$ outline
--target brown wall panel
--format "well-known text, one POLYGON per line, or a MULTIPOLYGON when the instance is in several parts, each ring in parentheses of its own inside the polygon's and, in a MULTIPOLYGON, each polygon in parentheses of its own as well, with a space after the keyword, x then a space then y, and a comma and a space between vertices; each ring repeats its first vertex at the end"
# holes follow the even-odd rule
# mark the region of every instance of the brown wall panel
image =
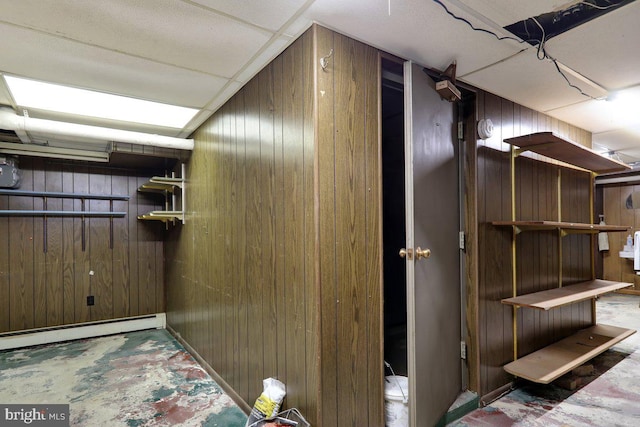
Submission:
POLYGON ((377 50, 316 26, 297 40, 235 95, 195 133, 196 146, 188 166, 188 221, 169 233, 166 262, 168 322, 249 405, 262 391, 262 379, 273 376, 287 384, 285 407, 298 407, 314 425, 383 425, 381 277, 380 264, 380 165, 378 113, 379 87, 377 50), (326 71, 317 70, 318 51, 328 53, 333 47, 334 53, 326 71), (202 317, 208 319, 208 325, 199 325, 202 317))
POLYGON ((315 287, 315 234, 306 227, 314 222, 314 157, 305 155, 309 149, 313 152, 313 128, 312 91, 305 86, 312 80, 312 33, 309 32, 289 48, 242 89, 195 133, 196 147, 188 166, 188 216, 185 224, 172 230, 167 245, 168 323, 180 333, 234 390, 250 405, 262 391, 262 379, 275 376, 287 384, 287 407, 298 407, 311 420, 315 420, 317 409, 317 344, 307 339, 318 335, 314 318, 319 312, 311 288, 315 287))
POLYGON ((337 34, 319 31, 317 35, 318 53, 334 51, 328 70, 318 72, 318 92, 332 95, 318 97, 318 161, 320 209, 319 224, 322 309, 322 425, 380 425, 383 419, 382 402, 381 348, 379 335, 381 331, 381 272, 368 263, 380 263, 381 206, 378 201, 380 196, 378 115, 379 95, 377 72, 379 68, 376 50, 337 34), (367 203, 371 195, 371 204, 367 203))
POLYGON ((599 252, 597 256, 601 256, 603 260, 603 279, 632 283, 635 285, 622 291, 640 294, 640 277, 633 271, 633 259, 627 259, 619 257, 619 252, 623 250, 628 235, 631 234, 632 238, 635 231, 640 231, 640 210, 627 207, 627 199, 635 192, 640 192, 640 185, 622 184, 623 185, 607 186, 602 189, 603 195, 603 214, 607 224, 631 226, 630 233, 608 233, 609 247, 608 251, 599 252))
MULTIPOLYGON (((138 255, 136 237, 138 228, 145 227, 136 217, 138 209, 144 212, 157 208, 157 200, 137 199, 137 185, 131 186, 128 182, 148 179, 137 175, 145 172, 90 166, 71 162, 65 163, 42 159, 20 158, 20 167, 24 176, 19 190, 80 193, 131 195, 130 201, 115 201, 113 210, 129 212, 126 218, 114 218, 112 229, 110 219, 70 217, 0 217, 0 229, 6 227, 6 245, 0 246, 0 280, 2 284, 0 326, 0 332, 6 332, 133 316, 140 313, 130 308, 131 297, 130 292, 138 287, 138 277, 129 275, 129 263, 153 265, 156 270, 154 277, 161 283, 153 283, 153 308, 149 313, 164 311, 164 306, 157 307, 156 300, 163 302, 162 250, 151 253, 152 261, 138 255), (89 308, 85 302, 88 295, 95 295, 95 305, 89 308), (85 245, 83 249, 83 221, 85 245)), ((3 196, 0 200, 0 207, 7 209, 83 210, 81 199, 65 199, 49 197, 3 196)), ((107 211, 111 208, 109 201, 85 200, 84 210, 107 211)), ((147 237, 162 249, 163 228, 155 228, 147 237)))

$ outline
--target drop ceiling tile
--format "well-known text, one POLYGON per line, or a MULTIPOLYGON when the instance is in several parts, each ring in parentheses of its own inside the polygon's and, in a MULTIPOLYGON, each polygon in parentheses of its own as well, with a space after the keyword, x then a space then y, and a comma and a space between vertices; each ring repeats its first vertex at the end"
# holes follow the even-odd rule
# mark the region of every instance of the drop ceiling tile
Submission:
POLYGON ((237 17, 242 20, 275 32, 279 30, 286 22, 297 14, 304 10, 311 1, 305 0, 280 0, 256 1, 217 0, 195 0, 195 2, 212 9, 237 17))
POLYGON ((0 43, 1 71, 40 80, 140 98, 190 107, 202 107, 210 100, 212 96, 226 84, 226 79, 131 56, 16 27, 0 24, 0 43))
POLYGON ((623 130, 623 129, 593 134, 592 139, 593 143, 606 149, 612 151, 632 152, 640 159, 640 126, 639 128, 623 130))
MULTIPOLYGON (((500 41, 486 33, 475 31, 466 24, 449 16, 441 6, 434 2, 421 0, 399 1, 392 0, 389 5, 388 1, 352 0, 346 2, 342 0, 318 0, 312 6, 306 16, 321 24, 405 59, 410 59, 424 66, 444 70, 453 60, 457 60, 457 74, 461 75, 481 68, 514 54, 523 47, 519 44, 510 40, 500 41)), ((478 27, 487 28, 486 24, 472 17, 467 17, 478 27)), ((459 9, 451 8, 457 13, 463 13, 459 9)))
POLYGON ((637 113, 638 109, 634 108, 640 100, 640 87, 625 90, 618 99, 606 100, 592 100, 579 103, 548 111, 548 114, 561 120, 567 121, 594 133, 600 133, 630 127, 640 127, 640 118, 637 113))
POLYGON ((638 44, 640 40, 640 2, 634 2, 575 28, 550 40, 547 44, 548 52, 570 67, 580 72, 585 76, 608 89, 617 89, 640 84, 640 58, 638 44))
POLYGON ((54 2, 43 2, 39 0, 23 0, 19 2, 12 2, 11 7, 0 5, 0 19, 21 26, 94 45, 163 63, 229 78, 268 41, 272 33, 218 14, 188 2, 168 0, 155 0, 151 8, 149 2, 124 0, 92 1, 58 0, 54 2))
POLYGON ((263 49, 252 61, 248 63, 245 69, 235 77, 235 80, 245 83, 247 82, 256 74, 267 65, 286 48, 286 46, 293 41, 290 37, 282 36, 274 40, 263 48, 263 49))
MULTIPOLYGON (((473 85, 519 103, 535 110, 544 112, 584 101, 589 98, 581 95, 579 91, 571 87, 561 75, 551 61, 537 59, 535 47, 529 49, 491 66, 471 74, 460 76, 464 80, 473 85)), ((569 81, 593 97, 600 97, 607 94, 602 91, 591 87, 567 74, 569 81)))

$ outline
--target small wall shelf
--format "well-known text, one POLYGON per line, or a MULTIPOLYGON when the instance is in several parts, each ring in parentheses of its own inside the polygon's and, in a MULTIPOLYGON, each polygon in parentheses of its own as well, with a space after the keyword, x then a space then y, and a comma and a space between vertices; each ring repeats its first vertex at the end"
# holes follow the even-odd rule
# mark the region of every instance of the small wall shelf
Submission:
POLYGON ((498 226, 507 226, 514 227, 517 233, 525 231, 561 230, 564 234, 595 234, 601 232, 626 232, 630 230, 631 226, 606 225, 579 223, 552 221, 494 221, 491 225, 498 226))
POLYGON ((636 332, 635 330, 606 325, 596 325, 582 330, 570 336, 551 345, 529 354, 504 366, 506 371, 518 377, 542 384, 547 384, 603 352, 636 332))
POLYGON ((619 161, 605 157, 584 146, 559 136, 552 132, 539 132, 531 134, 512 138, 505 139, 504 142, 520 147, 520 152, 529 151, 542 155, 591 171, 598 173, 605 173, 626 171, 631 169, 631 167, 619 161))
POLYGON ((590 299, 606 293, 633 286, 633 283, 617 282, 597 279, 594 280, 533 293, 523 295, 516 297, 500 300, 504 304, 532 308, 543 310, 548 310, 581 301, 590 299))
POLYGON ((185 216, 184 214, 186 206, 185 191, 185 165, 182 163, 181 178, 176 178, 175 176, 169 177, 154 176, 138 188, 139 192, 159 193, 164 195, 165 199, 165 210, 152 211, 138 216, 138 220, 149 220, 166 222, 167 226, 169 222, 175 223, 175 221, 185 222, 185 216), (179 203, 181 206, 181 210, 175 209, 179 203))

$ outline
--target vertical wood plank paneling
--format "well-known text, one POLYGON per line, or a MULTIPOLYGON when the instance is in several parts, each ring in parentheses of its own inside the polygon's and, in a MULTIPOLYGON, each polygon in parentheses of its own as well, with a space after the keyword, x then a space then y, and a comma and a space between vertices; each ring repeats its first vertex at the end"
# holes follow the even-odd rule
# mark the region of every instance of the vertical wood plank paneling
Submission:
MULTIPOLYGON (((322 94, 317 101, 316 171, 318 183, 318 251, 319 281, 321 285, 320 304, 322 308, 320 321, 321 331, 320 361, 321 365, 320 377, 321 385, 319 401, 321 403, 319 425, 338 425, 338 397, 336 391, 338 386, 336 341, 337 333, 336 305, 337 297, 336 266, 334 242, 336 237, 335 195, 333 190, 336 184, 335 177, 335 127, 334 98, 336 94, 333 84, 333 77, 336 72, 336 67, 329 67, 317 73, 317 95, 322 94)), ((318 26, 316 33, 316 52, 335 52, 334 33, 318 26)))
POLYGON ((277 376, 278 370, 277 357, 278 353, 276 345, 278 324, 277 320, 276 303, 277 291, 280 284, 276 282, 275 260, 276 248, 278 241, 275 232, 275 221, 276 203, 281 201, 276 199, 275 178, 274 110, 274 67, 270 63, 258 76, 259 87, 260 135, 260 180, 262 185, 261 198, 261 219, 260 223, 261 241, 261 252, 263 259, 270 261, 262 263, 262 270, 261 275, 264 285, 264 290, 262 294, 262 318, 260 322, 262 329, 262 335, 265 345, 263 373, 265 377, 277 376))
MULTIPOLYGON (((47 250, 44 256, 45 265, 40 267, 45 271, 44 290, 46 311, 46 326, 56 326, 64 323, 64 300, 63 259, 63 218, 46 218, 46 233, 43 234, 47 250)), ((59 192, 63 191, 63 174, 60 165, 51 165, 46 170, 43 190, 48 191, 59 192)), ((47 202, 47 210, 63 210, 63 199, 49 198, 47 202)), ((43 248, 37 248, 39 252, 43 248)))
POLYGON ((250 348, 249 367, 249 395, 259 396, 262 391, 261 381, 264 377, 263 366, 265 349, 261 326, 262 318, 262 298, 264 290, 264 282, 262 276, 262 265, 263 259, 260 253, 262 246, 260 224, 261 226, 261 194, 262 185, 260 173, 260 134, 259 119, 260 115, 259 104, 259 84, 257 79, 253 79, 245 86, 246 123, 246 158, 247 164, 246 187, 247 194, 246 205, 246 257, 252 261, 246 264, 248 289, 248 340, 250 348))
MULTIPOLYGON (((130 266, 128 253, 128 249, 130 245, 129 236, 128 218, 115 218, 111 221, 113 238, 112 242, 112 288, 113 318, 125 317, 130 315, 130 302, 129 298, 130 290, 130 266)), ((111 188, 112 194, 118 194, 125 195, 129 194, 128 181, 128 177, 120 174, 113 174, 111 177, 111 188)), ((128 202, 124 201, 113 201, 111 205, 114 211, 127 211, 128 202)))
POLYGON ((129 315, 134 316, 139 315, 139 256, 138 233, 139 228, 145 225, 137 219, 137 215, 145 213, 144 208, 147 206, 141 206, 144 199, 137 190, 139 185, 137 176, 133 176, 128 179, 126 192, 131 198, 127 210, 127 221, 129 232, 130 244, 128 245, 129 273, 131 280, 129 287, 128 303, 129 309, 129 315))
MULTIPOLYGON (((11 301, 10 292, 11 284, 10 253, 9 224, 9 217, 0 217, 0 235, 5 236, 0 243, 0 333, 5 332, 10 330, 11 326, 10 318, 11 314, 11 301)), ((0 196, 0 210, 7 210, 9 207, 9 196, 0 196)))
MULTIPOLYGON (((274 98, 273 102, 274 128, 274 227, 275 238, 274 269, 276 288, 274 293, 276 315, 282 320, 282 314, 287 312, 286 294, 287 277, 285 272, 286 258, 286 247, 287 237, 285 231, 286 212, 289 207, 284 205, 286 200, 285 183, 288 178, 285 174, 285 153, 284 138, 285 132, 284 109, 284 103, 287 99, 284 95, 285 82, 284 77, 283 54, 272 61, 273 77, 273 88, 274 98)), ((286 348, 288 322, 279 320, 276 332, 276 348, 286 348)), ((287 354, 277 353, 277 368, 278 376, 286 385, 288 381, 287 374, 287 354)))
POLYGON ((383 296, 382 263, 383 256, 382 235, 382 199, 381 126, 379 122, 381 107, 381 66, 379 53, 368 47, 365 51, 364 74, 376 69, 376 77, 365 81, 365 100, 364 105, 365 113, 364 158, 365 184, 364 182, 366 220, 364 229, 366 234, 365 247, 367 251, 366 259, 366 299, 364 304, 367 311, 367 318, 365 322, 367 329, 368 379, 367 385, 369 406, 368 421, 369 425, 381 425, 384 421, 384 371, 379 368, 383 366, 384 349, 383 344, 383 296))
MULTIPOLYGON (((237 278, 236 286, 238 290, 237 321, 239 334, 238 339, 238 364, 239 370, 237 375, 236 390, 243 396, 249 396, 249 361, 251 346, 248 333, 250 326, 248 322, 249 300, 249 292, 247 278, 247 272, 245 266, 248 261, 247 254, 247 243, 244 237, 247 233, 247 226, 244 215, 240 215, 241 220, 237 221, 236 228, 237 252, 235 253, 237 278)), ((247 121, 244 91, 235 97, 237 102, 236 127, 237 134, 236 143, 236 174, 238 194, 237 212, 246 212, 247 206, 247 173, 246 169, 247 161, 246 130, 247 121)))
MULTIPOLYGON (((32 282, 34 297, 33 305, 34 313, 34 327, 38 328, 46 326, 47 322, 47 293, 46 278, 47 269, 45 248, 46 250, 45 225, 49 223, 49 218, 33 218, 33 251, 31 255, 33 263, 33 284, 32 282)), ((44 159, 34 158, 32 172, 33 179, 33 183, 31 188, 35 191, 43 190, 46 186, 46 172, 44 159)), ((45 199, 41 197, 35 197, 33 200, 33 208, 39 210, 45 208, 45 199)))
POLYGON ((302 84, 304 101, 303 131, 304 151, 304 232, 307 237, 304 241, 304 273, 305 293, 303 297, 305 309, 305 344, 306 364, 305 368, 306 386, 304 405, 308 413, 313 414, 314 420, 319 408, 318 395, 319 381, 319 365, 318 361, 319 347, 319 318, 320 284, 317 280, 317 237, 316 198, 317 194, 315 154, 316 146, 315 132, 316 106, 316 73, 318 65, 313 32, 309 31, 303 35, 303 80, 302 84))
MULTIPOLYGON (((111 232, 108 218, 90 218, 88 227, 90 238, 88 248, 91 259, 90 268, 94 275, 90 275, 91 293, 95 298, 95 304, 91 309, 91 320, 100 320, 113 318, 113 295, 111 291, 113 280, 113 272, 112 253, 109 247, 109 242, 111 238, 111 232)), ((111 176, 104 174, 92 174, 89 181, 89 193, 94 194, 111 194, 111 176)), ((91 211, 109 211, 109 202, 102 200, 92 200, 88 202, 91 211)))
MULTIPOLYGON (((16 330, 35 328, 34 309, 34 218, 12 217, 9 221, 9 240, 10 244, 9 259, 11 280, 10 287, 10 330, 16 330)), ((34 205, 33 199, 29 197, 11 197, 9 201, 9 209, 33 209, 34 205)), ((33 170, 23 169, 21 189, 26 190, 33 190, 33 170)))
POLYGON ((336 147, 336 182, 341 183, 336 188, 336 234, 345 237, 336 242, 336 256, 339 261, 337 273, 339 287, 337 291, 338 310, 337 317, 339 351, 342 356, 337 367, 338 377, 342 383, 338 390, 338 412, 343 422, 349 425, 363 425, 369 422, 358 408, 366 407, 368 401, 362 397, 362 390, 366 388, 366 383, 360 382, 366 379, 366 366, 359 358, 366 352, 365 337, 362 333, 365 319, 365 310, 361 285, 365 269, 363 264, 365 248, 360 246, 364 239, 364 231, 360 225, 360 220, 364 215, 363 184, 361 180, 364 171, 358 161, 364 139, 363 130, 357 117, 363 114, 363 89, 358 74, 364 72, 361 68, 363 49, 353 41, 341 36, 336 36, 336 48, 334 54, 336 69, 341 70, 336 79, 336 105, 341 107, 335 119, 336 147))
MULTIPOLYGON (((283 54, 283 147, 284 175, 286 179, 284 183, 284 231, 287 238, 285 250, 284 272, 285 276, 284 291, 286 306, 286 348, 294 348, 305 349, 305 339, 304 272, 304 196, 306 191, 313 191, 304 187, 304 138, 303 108, 304 102, 303 77, 303 61, 305 53, 303 44, 299 41, 296 45, 283 54)), ((294 393, 288 401, 289 406, 304 405, 306 401, 306 388, 304 383, 299 383, 292 379, 305 376, 305 366, 306 358, 287 352, 284 377, 292 387, 294 393)))
MULTIPOLYGON (((73 248, 74 256, 75 310, 77 322, 86 322, 91 320, 91 307, 87 306, 85 298, 91 294, 89 273, 91 269, 91 261, 89 248, 91 237, 88 220, 81 218, 74 218, 74 244, 73 248)), ((90 179, 89 168, 85 166, 78 166, 74 171, 74 192, 78 193, 89 194, 89 180, 90 179)), ((87 201, 84 203, 80 200, 74 200, 74 210, 87 210, 89 206, 87 201)))
MULTIPOLYGON (((64 311, 63 320, 65 324, 74 323, 76 318, 75 307, 76 294, 75 283, 74 235, 74 218, 63 218, 62 223, 63 261, 62 259, 63 301, 64 311)), ((74 192, 74 175, 73 166, 66 164, 62 166, 62 191, 67 192, 74 192)), ((63 210, 70 211, 74 209, 74 199, 63 199, 62 204, 63 210)))

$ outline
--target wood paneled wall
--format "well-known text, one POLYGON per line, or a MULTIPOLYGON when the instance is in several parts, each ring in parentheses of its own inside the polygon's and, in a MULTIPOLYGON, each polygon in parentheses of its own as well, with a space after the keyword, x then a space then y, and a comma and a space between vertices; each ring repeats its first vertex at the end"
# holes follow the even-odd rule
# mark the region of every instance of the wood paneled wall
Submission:
MULTIPOLYGON (((485 92, 477 92, 478 119, 489 118, 494 123, 495 135, 484 141, 478 141, 477 161, 478 227, 478 258, 479 262, 477 303, 478 317, 478 362, 470 364, 470 369, 475 369, 476 387, 481 396, 488 396, 512 380, 502 367, 513 359, 513 308, 500 303, 500 299, 512 296, 511 229, 493 227, 490 221, 511 220, 511 208, 509 146, 501 141, 505 138, 543 131, 552 131, 590 147, 590 133, 485 92)), ((533 155, 517 157, 516 162, 516 220, 541 220, 591 222, 591 177, 589 173, 564 167, 554 162, 542 162, 533 155)), ((523 232, 517 236, 516 269, 519 294, 527 293, 557 287, 561 269, 564 284, 591 279, 591 237, 587 235, 576 235, 560 238, 557 232, 523 232)), ((518 354, 522 356, 551 343, 592 322, 591 303, 587 301, 547 312, 523 309, 517 311, 518 354)))
POLYGON ((619 252, 623 250, 628 234, 633 235, 635 231, 640 231, 640 209, 628 209, 627 200, 634 192, 640 192, 640 185, 624 185, 608 186, 602 189, 603 195, 603 212, 606 223, 614 225, 625 225, 633 227, 629 233, 608 233, 609 245, 609 251, 601 252, 603 259, 603 279, 633 283, 635 287, 625 289, 624 291, 640 295, 640 277, 633 271, 633 259, 619 258, 619 252))
MULTIPOLYGON (((137 219, 137 215, 160 207, 158 199, 136 194, 138 186, 148 178, 133 171, 103 168, 81 163, 66 163, 23 157, 19 163, 23 174, 20 190, 120 195, 130 195, 130 201, 113 201, 113 211, 127 211, 125 218, 113 218, 112 228, 108 218, 85 218, 85 249, 82 248, 82 219, 67 217, 0 217, 0 303, 0 332, 14 331, 164 312, 163 229, 159 224, 140 223, 137 219), (95 306, 87 306, 86 298, 89 294, 95 296, 95 306)), ((44 198, 39 197, 0 196, 0 210, 45 210, 44 198)), ((48 210, 82 210, 81 199, 48 198, 45 205, 48 210)), ((110 211, 110 201, 88 200, 84 209, 94 211, 110 211)))
POLYGON ((188 167, 187 223, 171 232, 167 247, 168 322, 250 406, 262 391, 262 379, 275 376, 287 385, 286 408, 297 407, 313 425, 383 426, 383 391, 381 287, 380 140, 378 133, 378 51, 315 25, 249 82, 195 133, 196 146, 188 167), (334 49, 326 70, 319 69, 319 59, 334 49))
POLYGON ((382 229, 381 168, 381 140, 379 127, 380 71, 379 55, 375 49, 319 27, 317 39, 317 57, 334 52, 326 71, 318 71, 318 92, 326 94, 318 97, 317 159, 318 163, 319 231, 319 278, 321 286, 321 386, 322 417, 320 426, 382 426, 383 422, 382 229))
POLYGON ((187 168, 187 216, 185 225, 174 229, 167 244, 168 322, 250 406, 262 391, 262 379, 276 377, 287 385, 287 406, 298 408, 313 420, 317 405, 318 290, 315 279, 314 159, 312 33, 308 32, 258 74, 197 131, 195 148, 187 168))

